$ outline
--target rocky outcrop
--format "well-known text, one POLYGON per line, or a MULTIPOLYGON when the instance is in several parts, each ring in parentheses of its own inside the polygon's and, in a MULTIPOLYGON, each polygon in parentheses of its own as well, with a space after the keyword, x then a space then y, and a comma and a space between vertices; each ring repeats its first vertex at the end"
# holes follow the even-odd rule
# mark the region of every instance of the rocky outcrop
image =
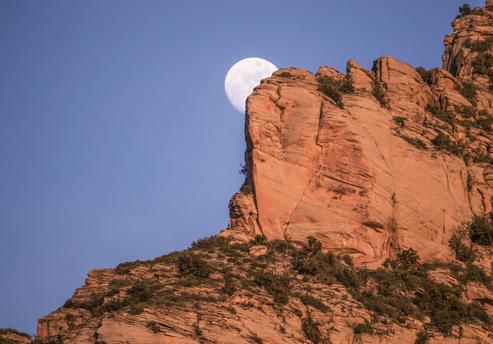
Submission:
POLYGON ((347 258, 342 261, 333 260, 334 256, 319 252, 316 244, 297 250, 282 241, 259 244, 231 244, 221 237, 199 241, 189 250, 159 257, 151 261, 140 261, 120 264, 116 269, 103 269, 90 272, 85 284, 60 308, 39 321, 37 335, 38 343, 143 343, 396 343, 412 344, 425 334, 429 343, 493 343, 493 335, 486 329, 489 324, 481 323, 485 310, 493 314, 493 298, 490 286, 477 282, 469 284, 464 298, 477 302, 472 318, 459 326, 457 317, 469 314, 456 310, 472 306, 464 303, 457 308, 454 288, 459 288, 459 281, 468 273, 458 265, 451 271, 447 266, 427 267, 411 262, 411 267, 398 268, 403 256, 394 261, 396 270, 378 271, 374 274, 365 269, 355 268, 347 258), (423 283, 435 298, 446 297, 451 309, 442 309, 441 305, 417 306, 405 303, 413 297, 401 293, 398 301, 390 297, 392 289, 404 283, 409 276, 418 285, 423 283), (301 264, 313 268, 311 260, 316 263, 320 272, 311 274, 296 265, 301 264), (442 283, 448 286, 436 295, 433 291, 442 283), (439 313, 427 311, 428 307, 438 307, 439 313), (380 290, 384 284, 388 290, 380 290))
POLYGON ((478 127, 475 122, 480 113, 483 122, 491 123, 493 95, 485 84, 485 76, 471 72, 477 54, 466 47, 465 40, 486 41, 493 28, 490 22, 493 13, 485 9, 475 9, 471 14, 454 20, 455 32, 445 39, 444 66, 422 75, 412 66, 388 56, 381 57, 375 61, 372 72, 349 60, 345 75, 329 67, 321 67, 315 75, 297 68, 282 69, 263 81, 248 99, 246 123, 248 176, 248 192, 233 198, 230 209, 240 208, 244 196, 250 200, 246 217, 233 218, 228 229, 254 234, 262 233, 267 239, 285 239, 302 243, 309 235, 317 237, 327 249, 342 254, 350 254, 358 263, 375 266, 401 249, 413 247, 425 258, 450 258, 448 242, 453 232, 473 215, 491 211, 491 127, 478 127), (354 91, 342 95, 342 107, 320 89, 321 78, 352 81, 354 91), (467 99, 461 89, 472 79, 473 95, 467 99), (444 147, 433 143, 438 134, 450 141, 450 146, 444 147), (381 89, 381 96, 374 97, 376 88, 381 89))
POLYGON ((188 250, 159 257, 153 260, 122 263, 116 269, 91 270, 84 285, 60 308, 39 321, 37 335, 38 343, 244 343, 393 343, 397 342, 412 344, 425 335, 428 343, 493 343, 493 335, 489 331, 490 322, 487 313, 493 314, 493 289, 490 282, 473 280, 464 266, 447 264, 421 265, 410 250, 398 255, 396 260, 386 261, 392 268, 372 271, 355 267, 347 256, 339 261, 334 255, 323 253, 313 239, 301 249, 294 248, 286 241, 254 242, 247 244, 234 244, 221 236, 198 241, 188 250), (458 297, 458 290, 463 290, 462 301, 458 297), (416 290, 405 287, 410 281, 416 290))
POLYGON ((258 86, 247 100, 246 125, 245 183, 230 201, 230 225, 216 237, 195 243, 191 249, 144 261, 124 263, 115 268, 91 271, 86 281, 62 307, 39 320, 36 339, 42 343, 384 343, 492 343, 493 281, 491 274, 493 248, 468 242, 457 244, 469 257, 459 262, 449 246, 450 238, 458 239, 457 230, 475 216, 492 212, 493 178, 492 124, 493 118, 493 1, 487 0, 487 7, 467 10, 453 21, 454 32, 445 38, 444 66, 426 72, 389 56, 379 57, 369 71, 354 61, 348 61, 345 74, 324 65, 314 74, 297 68, 280 69, 258 86))
POLYGON ((3 344, 28 344, 32 343, 32 339, 31 336, 25 333, 20 332, 14 329, 0 329, 0 343, 3 344))

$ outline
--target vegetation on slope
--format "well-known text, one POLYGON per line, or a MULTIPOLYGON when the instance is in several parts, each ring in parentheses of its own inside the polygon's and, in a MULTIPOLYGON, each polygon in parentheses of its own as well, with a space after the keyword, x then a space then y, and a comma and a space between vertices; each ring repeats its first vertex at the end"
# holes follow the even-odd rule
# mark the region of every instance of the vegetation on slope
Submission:
POLYGON ((332 78, 326 77, 321 77, 318 79, 319 85, 319 90, 323 92, 323 93, 334 101, 339 108, 344 108, 344 104, 342 102, 342 94, 346 93, 350 93, 354 92, 354 88, 351 79, 347 78, 347 77, 341 80, 337 80, 332 78))
POLYGON ((18 343, 17 341, 9 338, 12 334, 13 335, 17 337, 22 337, 26 340, 31 340, 31 336, 28 334, 24 332, 19 331, 13 328, 0 328, 0 344, 14 344, 18 343))
MULTIPOLYGON (((453 328, 464 324, 475 323, 489 329, 493 323, 480 303, 464 301, 461 296, 468 282, 478 282, 491 289, 491 277, 473 263, 475 256, 459 245, 461 239, 451 246, 458 254, 458 259, 467 262, 465 266, 439 262, 422 264, 416 252, 411 248, 400 252, 395 259, 387 259, 383 266, 374 270, 354 266, 349 256, 339 257, 330 252, 323 252, 321 243, 311 236, 304 246, 297 248, 288 242, 277 240, 266 243, 261 236, 248 243, 232 243, 229 239, 221 237, 211 237, 194 242, 190 249, 173 253, 148 261, 127 262, 119 265, 116 270, 122 276, 112 281, 110 291, 84 302, 68 301, 64 307, 84 308, 97 315, 124 309, 132 314, 138 314, 148 307, 189 307, 194 304, 214 303, 233 312, 231 303, 234 296, 242 294, 253 300, 257 297, 267 297, 277 312, 284 313, 291 302, 299 302, 307 307, 308 313, 299 312, 303 333, 312 343, 322 343, 325 335, 321 332, 318 322, 311 317, 310 309, 325 313, 330 312, 330 300, 327 295, 313 292, 310 286, 320 283, 328 286, 337 284, 344 286, 351 296, 373 314, 373 321, 354 324, 353 330, 355 334, 376 333, 373 325, 386 319, 403 325, 412 319, 430 319, 429 325, 420 338, 428 335, 429 331, 439 331, 446 335, 451 333, 453 328), (440 283, 431 278, 429 272, 439 268, 447 268, 458 283, 451 285, 440 283), (146 266, 155 278, 134 280, 129 272, 146 266), (248 254, 249 249, 256 244, 265 244, 269 250, 265 256, 253 257, 248 254), (159 279, 165 266, 168 276, 171 268, 177 276, 163 284, 159 279)), ((491 245, 492 237, 491 216, 488 220, 476 219, 470 224, 469 237, 477 243, 491 245)), ((261 307, 253 302, 244 302, 237 305, 244 308, 261 307)), ((159 323, 148 323, 149 329, 156 333, 160 331, 159 323)))

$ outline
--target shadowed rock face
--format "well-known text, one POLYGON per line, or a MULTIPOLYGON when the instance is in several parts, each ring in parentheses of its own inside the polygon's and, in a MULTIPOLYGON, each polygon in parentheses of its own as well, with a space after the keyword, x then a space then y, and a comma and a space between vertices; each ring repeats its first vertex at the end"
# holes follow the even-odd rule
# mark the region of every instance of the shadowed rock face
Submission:
POLYGON ((443 67, 428 71, 420 70, 388 56, 377 58, 370 72, 354 61, 348 61, 345 74, 324 65, 315 74, 296 68, 281 69, 260 84, 247 100, 246 123, 246 180, 240 191, 230 201, 230 224, 217 238, 200 243, 190 250, 171 254, 150 261, 125 263, 116 268, 90 271, 85 283, 63 306, 38 321, 37 339, 42 343, 328 343, 336 344, 357 343, 493 343, 493 338, 488 316, 493 316, 492 247, 476 247, 476 261, 463 264, 456 261, 447 244, 459 226, 473 217, 492 212, 493 180, 492 150, 493 78, 488 55, 493 53, 493 0, 486 0, 486 6, 454 20, 454 33, 446 37, 443 67), (424 262, 440 258, 441 263, 400 268, 371 269, 380 267, 386 258, 396 263, 407 248, 414 248, 424 262), (448 307, 454 298, 473 308, 474 317, 462 314, 459 322, 448 307), (332 256, 293 247, 305 244, 309 236, 315 237, 332 256), (446 303, 435 305, 434 312, 421 303, 424 294, 430 296, 425 305, 446 295, 446 303), (356 266, 352 265, 348 257, 337 262, 335 256, 350 255, 356 266), (314 257, 324 257, 300 268, 295 262, 306 264, 314 257), (399 289, 409 281, 417 284, 411 289, 399 289), (490 272, 483 275, 476 270, 479 266, 490 272), (436 288, 436 294, 425 293, 436 288))
POLYGON ((412 66, 388 56, 379 57, 370 72, 353 61, 348 61, 346 76, 328 67, 321 67, 315 75, 297 68, 279 70, 257 87, 247 102, 246 134, 248 145, 246 154, 249 170, 246 190, 253 190, 235 195, 231 203, 232 208, 243 208, 244 217, 232 219, 229 228, 235 233, 263 234, 269 239, 284 239, 302 242, 309 235, 315 236, 331 251, 350 255, 359 263, 377 265, 400 250, 413 246, 425 260, 432 257, 449 258, 448 242, 453 231, 463 222, 478 214, 489 212, 492 207, 491 123, 482 127, 477 125, 480 112, 484 122, 491 121, 493 99, 487 75, 473 73, 474 62, 479 53, 465 47, 476 41, 485 41, 493 31, 493 12, 483 9, 475 9, 472 14, 454 20, 455 33, 445 39, 444 67, 433 70, 426 81, 412 66), (351 80, 355 91, 342 95, 343 108, 320 90, 320 80, 325 77, 351 80), (453 146, 446 150, 432 142, 439 134, 448 138, 453 146), (475 99, 466 99, 459 90, 470 82, 475 89, 475 99), (380 101, 373 94, 377 86, 383 91, 380 101))

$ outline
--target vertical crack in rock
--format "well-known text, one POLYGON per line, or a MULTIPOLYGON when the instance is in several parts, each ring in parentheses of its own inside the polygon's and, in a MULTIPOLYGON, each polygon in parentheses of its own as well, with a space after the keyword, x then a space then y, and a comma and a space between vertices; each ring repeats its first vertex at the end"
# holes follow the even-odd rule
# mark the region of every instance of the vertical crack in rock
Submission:
POLYGON ((314 176, 318 173, 319 169, 313 171, 312 175, 307 183, 304 188, 295 206, 288 216, 288 220, 284 230, 283 232, 283 236, 288 242, 287 232, 291 223, 291 219, 293 214, 297 209, 305 193, 312 181, 314 176))
POLYGON ((285 157, 284 156, 284 147, 281 141, 281 139, 283 135, 283 129, 284 117, 285 107, 281 106, 279 103, 282 97, 281 92, 281 85, 278 85, 276 89, 276 93, 278 96, 277 100, 275 100, 275 104, 277 108, 278 108, 280 112, 279 116, 280 122, 280 124, 278 128, 278 135, 280 142, 281 156, 285 157))
POLYGON ((99 320, 96 328, 93 335, 95 342, 94 340, 94 344, 100 344, 101 342, 99 340, 99 334, 98 332, 102 325, 102 320, 99 320))
POLYGON ((324 116, 323 117, 324 105, 324 101, 321 99, 319 109, 319 117, 316 136, 315 141, 316 144, 319 148, 319 153, 317 159, 317 169, 312 172, 312 174, 304 188, 303 191, 298 199, 296 204, 290 213, 288 217, 287 223, 284 229, 283 233, 283 237, 288 240, 287 234, 289 227, 291 224, 291 220, 292 216, 299 206, 305 194, 313 179, 317 175, 321 168, 320 159, 322 153, 323 147, 319 142, 320 135, 320 131, 323 124, 324 116))
POLYGON ((460 207, 461 205, 456 198, 454 194, 451 189, 450 184, 448 168, 446 164, 445 157, 442 156, 440 160, 441 162, 441 166, 445 177, 447 189, 448 194, 449 194, 451 199, 453 200, 456 205, 460 207))
POLYGON ((441 243, 444 244, 445 244, 446 230, 445 216, 446 216, 445 210, 443 210, 442 215, 442 238, 441 243))
POLYGON ((480 188, 477 188, 477 190, 481 197, 481 201, 483 209, 484 212, 488 211, 487 210, 485 198, 484 194, 480 188))
POLYGON ((462 169, 461 171, 461 175, 463 183, 463 187, 466 197, 468 203, 469 209, 472 214, 473 210, 473 209, 471 197, 471 186, 468 184, 472 183, 470 181, 471 175, 470 177, 470 173, 467 169, 467 175, 464 183, 464 180, 462 176, 462 169))
POLYGON ((390 158, 390 171, 389 169, 391 180, 391 195, 392 213, 392 217, 389 221, 388 228, 390 230, 390 234, 388 246, 388 256, 394 258, 400 250, 400 244, 399 242, 398 231, 397 214, 398 210, 397 197, 394 178, 395 174, 394 165, 394 158, 392 140, 393 135, 388 135, 388 144, 390 152, 389 154, 390 158))
POLYGON ((319 159, 320 161, 320 156, 322 153, 323 147, 320 143, 319 141, 320 137, 320 131, 323 126, 324 122, 324 114, 323 116, 324 108, 324 101, 322 100, 320 101, 319 114, 319 121, 318 125, 317 136, 315 141, 318 146, 320 147, 320 152, 319 159))

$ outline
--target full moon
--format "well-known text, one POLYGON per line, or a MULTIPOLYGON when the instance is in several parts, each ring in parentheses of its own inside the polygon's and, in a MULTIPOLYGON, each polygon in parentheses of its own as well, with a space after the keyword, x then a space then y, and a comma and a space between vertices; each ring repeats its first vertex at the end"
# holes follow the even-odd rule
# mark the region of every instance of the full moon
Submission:
POLYGON ((259 85, 261 80, 271 76, 273 72, 278 69, 275 65, 265 59, 252 57, 254 58, 246 58, 239 61, 230 68, 225 79, 225 90, 227 97, 233 106, 240 112, 244 113, 245 111, 246 99, 252 92, 255 87, 259 85))

